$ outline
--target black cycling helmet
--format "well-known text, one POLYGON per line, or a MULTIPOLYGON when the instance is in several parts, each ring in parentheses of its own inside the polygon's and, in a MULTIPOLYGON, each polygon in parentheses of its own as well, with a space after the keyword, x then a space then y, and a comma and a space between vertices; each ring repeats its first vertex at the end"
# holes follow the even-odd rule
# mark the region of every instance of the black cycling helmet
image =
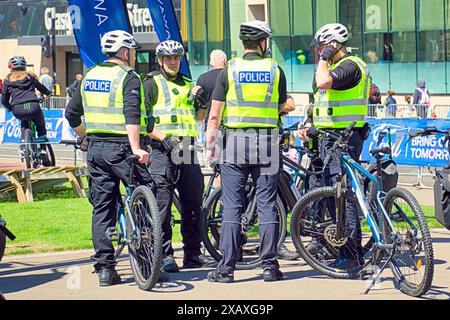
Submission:
POLYGON ((256 21, 247 22, 240 24, 240 32, 239 36, 240 40, 247 41, 255 41, 268 38, 271 36, 272 32, 271 28, 269 27, 267 23, 258 20, 254 20, 256 21))
POLYGON ((8 67, 12 70, 16 70, 25 69, 26 67, 26 61, 24 57, 22 56, 15 56, 11 58, 8 63, 8 67))

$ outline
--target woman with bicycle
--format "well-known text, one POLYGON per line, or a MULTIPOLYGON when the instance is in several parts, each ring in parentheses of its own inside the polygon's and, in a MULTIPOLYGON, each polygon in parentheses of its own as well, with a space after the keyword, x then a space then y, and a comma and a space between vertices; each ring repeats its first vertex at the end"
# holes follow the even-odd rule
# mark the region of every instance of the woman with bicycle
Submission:
MULTIPOLYGON (((47 88, 39 82, 38 77, 33 73, 26 70, 26 59, 22 56, 14 56, 9 61, 8 65, 11 71, 5 80, 1 102, 17 119, 21 120, 22 142, 24 142, 24 134, 26 129, 28 129, 30 119, 35 124, 39 140, 43 141, 47 141, 44 115, 39 104, 39 99, 36 93, 36 89, 45 97, 51 94, 47 88)), ((44 166, 50 166, 51 162, 44 148, 40 154, 44 166)))

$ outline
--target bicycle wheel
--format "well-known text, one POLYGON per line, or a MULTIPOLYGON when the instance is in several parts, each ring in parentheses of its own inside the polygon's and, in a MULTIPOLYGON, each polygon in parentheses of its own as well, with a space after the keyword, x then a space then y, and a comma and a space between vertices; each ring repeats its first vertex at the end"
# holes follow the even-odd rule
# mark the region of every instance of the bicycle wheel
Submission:
MULTIPOLYGON (((214 190, 206 201, 202 209, 200 229, 202 240, 206 249, 215 260, 220 261, 222 258, 219 247, 221 232, 221 224, 223 217, 223 207, 221 199, 221 186, 214 190)), ((247 225, 243 239, 243 244, 241 250, 241 258, 236 264, 236 270, 246 270, 253 269, 261 265, 261 260, 259 256, 260 241, 259 224, 256 211, 252 220, 247 225)), ((286 213, 282 202, 279 196, 277 196, 277 206, 279 226, 280 226, 277 247, 278 250, 283 243, 286 236, 286 213)))
POLYGON ((0 263, 4 255, 6 243, 6 237, 5 233, 1 230, 0 231, 0 263))
POLYGON ((48 152, 50 163, 51 161, 51 165, 53 168, 56 164, 55 156, 52 146, 50 144, 46 144, 46 148, 48 152))
MULTIPOLYGON (((339 279, 354 279, 359 277, 359 273, 366 264, 362 260, 370 260, 372 252, 373 239, 370 231, 364 224, 361 230, 360 238, 348 236, 348 227, 344 226, 344 237, 337 238, 336 233, 335 212, 336 188, 332 187, 324 187, 315 189, 308 193, 299 200, 292 211, 291 226, 291 234, 295 247, 302 257, 311 267, 328 276, 339 279), (340 266, 335 260, 339 260, 342 250, 346 251, 346 257, 355 262, 340 266), (361 240, 361 247, 354 245, 361 240), (349 241, 353 242, 352 246, 347 245, 349 241)), ((356 204, 356 200, 348 196, 343 193, 344 203, 344 209, 348 201, 356 204)))
POLYGON ((25 161, 27 169, 32 169, 30 168, 35 167, 35 162, 33 154, 35 152, 32 144, 33 138, 33 133, 31 129, 26 129, 24 135, 24 139, 25 141, 23 145, 24 147, 24 153, 25 161))
POLYGON ((132 270, 136 283, 140 289, 147 291, 151 290, 157 283, 161 269, 162 259, 162 228, 158 209, 155 197, 149 188, 145 186, 140 186, 133 191, 130 200, 130 212, 128 212, 128 222, 129 233, 132 239, 129 245, 129 254, 132 270), (131 219, 133 220, 135 227, 134 235, 130 227, 132 226, 131 219))
POLYGON ((386 219, 382 225, 382 230, 386 243, 395 243, 394 256, 390 266, 400 290, 405 294, 416 297, 423 295, 430 289, 432 283, 434 271, 434 256, 431 237, 429 229, 421 207, 413 195, 407 190, 400 188, 393 188, 387 195, 384 201, 384 206, 389 216, 394 229, 397 234, 396 240, 386 219))

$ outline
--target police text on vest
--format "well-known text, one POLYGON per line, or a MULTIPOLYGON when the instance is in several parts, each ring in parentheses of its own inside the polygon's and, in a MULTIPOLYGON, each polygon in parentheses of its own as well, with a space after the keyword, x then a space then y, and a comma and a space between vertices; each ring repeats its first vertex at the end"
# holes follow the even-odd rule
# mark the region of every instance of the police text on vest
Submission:
POLYGON ((84 91, 91 92, 110 92, 111 90, 111 81, 97 80, 93 80, 87 79, 85 82, 84 91))
POLYGON ((271 73, 269 72, 261 72, 243 71, 238 73, 238 77, 239 83, 246 84, 267 84, 271 83, 271 73))

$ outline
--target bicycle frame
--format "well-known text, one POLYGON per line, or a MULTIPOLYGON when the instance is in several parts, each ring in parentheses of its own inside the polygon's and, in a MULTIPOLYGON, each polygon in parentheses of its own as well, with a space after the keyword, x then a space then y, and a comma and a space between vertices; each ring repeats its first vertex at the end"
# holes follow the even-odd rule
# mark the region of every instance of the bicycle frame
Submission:
MULTIPOLYGON (((386 194, 383 190, 381 181, 376 177, 365 169, 348 155, 347 153, 342 153, 341 158, 341 162, 350 181, 358 202, 366 219, 368 225, 371 231, 377 246, 381 248, 389 248, 392 246, 387 246, 384 242, 379 228, 365 198, 360 182, 356 175, 355 171, 374 182, 377 187, 376 199, 375 199, 379 212, 375 213, 378 214, 381 212, 388 223, 390 228, 393 232, 394 239, 397 239, 398 235, 393 226, 391 220, 384 207, 382 199, 386 194)), ((403 215, 407 220, 410 225, 412 225, 404 213, 403 215)), ((413 229, 417 232, 416 228, 413 229)))

